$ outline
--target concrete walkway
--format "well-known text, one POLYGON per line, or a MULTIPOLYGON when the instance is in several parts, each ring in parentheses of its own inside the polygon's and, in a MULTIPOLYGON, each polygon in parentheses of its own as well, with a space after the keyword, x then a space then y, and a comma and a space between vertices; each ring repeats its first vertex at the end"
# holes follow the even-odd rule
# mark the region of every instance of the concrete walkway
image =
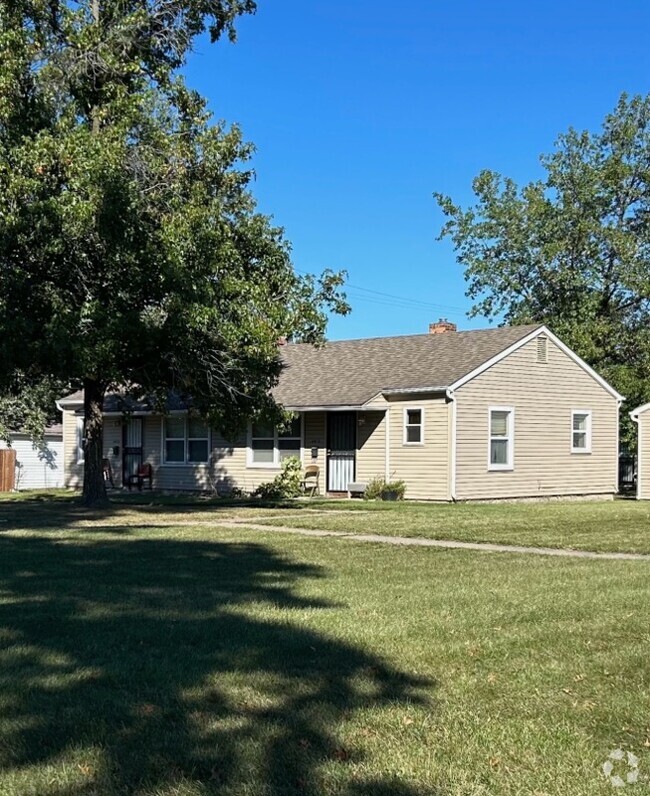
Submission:
POLYGON ((248 522, 243 518, 239 520, 224 520, 217 523, 220 527, 241 528, 265 532, 285 533, 313 537, 339 537, 353 541, 378 543, 392 545, 471 550, 482 552, 511 553, 561 557, 570 558, 639 561, 650 562, 650 554, 615 552, 599 552, 580 550, 487 543, 480 543, 413 537, 390 536, 375 534, 362 534, 284 526, 274 526, 253 522, 248 522))

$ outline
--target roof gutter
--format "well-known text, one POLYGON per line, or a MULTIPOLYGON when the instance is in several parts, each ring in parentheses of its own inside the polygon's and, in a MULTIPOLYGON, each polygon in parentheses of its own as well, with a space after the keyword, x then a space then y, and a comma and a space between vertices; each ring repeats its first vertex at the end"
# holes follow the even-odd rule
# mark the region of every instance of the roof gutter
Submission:
POLYGON ((449 388, 446 386, 437 385, 435 386, 415 387, 382 389, 379 395, 394 395, 411 394, 434 393, 446 393, 449 388))
POLYGON ((55 402, 56 406, 59 411, 63 411, 79 406, 83 406, 83 401, 67 401, 64 399, 60 399, 55 402))
POLYGON ((283 408, 288 411, 299 412, 312 412, 321 411, 325 412, 354 411, 363 411, 366 405, 285 405, 283 408))

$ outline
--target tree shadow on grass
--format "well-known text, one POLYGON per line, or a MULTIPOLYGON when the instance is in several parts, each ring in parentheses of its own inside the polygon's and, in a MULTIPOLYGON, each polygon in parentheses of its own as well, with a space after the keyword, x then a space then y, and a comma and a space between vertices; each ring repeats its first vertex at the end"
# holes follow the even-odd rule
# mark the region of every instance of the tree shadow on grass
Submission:
POLYGON ((238 794, 254 796, 345 794, 349 796, 413 795, 433 792, 381 777, 382 760, 369 761, 373 775, 350 774, 351 767, 362 757, 361 745, 340 746, 346 721, 365 708, 423 702, 430 683, 404 674, 372 654, 307 628, 306 611, 346 609, 298 594, 302 582, 326 577, 322 570, 290 559, 261 544, 150 540, 26 537, 5 535, 0 544, 0 770, 19 771, 27 766, 30 780, 46 765, 56 772, 51 787, 20 792, 77 796, 238 794), (71 782, 61 773, 63 765, 75 769, 71 782))

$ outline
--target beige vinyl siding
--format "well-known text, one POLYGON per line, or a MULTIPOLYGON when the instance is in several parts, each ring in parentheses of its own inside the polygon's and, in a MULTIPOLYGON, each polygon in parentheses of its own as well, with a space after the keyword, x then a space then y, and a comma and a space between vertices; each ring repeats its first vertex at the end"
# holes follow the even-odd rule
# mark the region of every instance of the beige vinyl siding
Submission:
POLYGON ((384 411, 358 412, 357 439, 356 477, 357 482, 366 483, 376 476, 385 477, 386 473, 386 428, 384 411))
POLYGON ((179 490, 212 491, 212 482, 209 463, 205 464, 165 464, 162 459, 163 433, 164 417, 152 415, 144 417, 143 430, 143 461, 152 465, 153 471, 153 488, 172 491, 179 490))
POLYGON ((637 482, 637 499, 650 500, 650 411, 647 410, 639 414, 638 421, 638 459, 637 482))
POLYGON ((421 398, 404 400, 397 398, 389 400, 389 421, 390 435, 389 472, 387 477, 391 480, 404 480, 406 484, 406 499, 437 500, 449 500, 450 459, 449 424, 450 404, 444 396, 433 396, 429 395, 421 398), (420 445, 404 445, 404 409, 409 408, 422 408, 424 420, 424 443, 420 445))
POLYGON ((77 416, 74 411, 65 410, 62 414, 64 462, 64 486, 71 488, 81 488, 83 481, 83 464, 77 464, 77 416))
POLYGON ((193 490, 226 493, 235 487, 246 493, 251 493, 262 483, 270 481, 280 472, 280 467, 247 467, 247 434, 243 433, 234 440, 228 440, 219 430, 212 430, 210 440, 210 463, 205 465, 189 464, 168 465, 161 462, 162 442, 162 417, 147 418, 145 437, 145 457, 154 465, 154 484, 156 488, 167 490, 193 490))
POLYGON ((456 391, 457 410, 456 495, 458 499, 478 499, 614 493, 617 487, 618 401, 580 366, 549 339, 546 362, 538 362, 538 340, 530 341, 456 391), (488 471, 488 411, 490 406, 512 406, 514 410, 514 469, 510 471, 488 471), (592 410, 591 453, 571 453, 572 410, 592 410))
POLYGON ((103 442, 103 457, 109 461, 113 476, 114 485, 119 488, 122 484, 122 422, 121 418, 111 417, 104 417, 103 442), (117 447, 118 451, 117 457, 113 452, 113 449, 117 447))
MULTIPOLYGON (((74 410, 65 410, 62 414, 63 435, 64 485, 70 488, 81 488, 83 484, 84 465, 77 463, 77 420, 80 415, 76 414, 74 410)), ((121 464, 122 432, 121 420, 117 418, 107 417, 104 419, 103 442, 103 457, 110 462, 116 487, 121 485, 122 468, 121 464), (112 451, 116 445, 119 449, 119 453, 116 457, 112 451)))
MULTIPOLYGON (((243 434, 234 441, 227 440, 223 434, 215 430, 210 431, 210 462, 205 464, 166 464, 162 461, 163 427, 164 418, 157 415, 143 417, 143 461, 151 464, 153 468, 152 488, 170 491, 186 491, 226 492, 235 487, 247 492, 253 492, 261 483, 271 481, 280 471, 279 467, 247 467, 247 435, 243 434)), ((72 411, 64 411, 63 417, 64 459, 64 482, 67 487, 79 488, 83 481, 83 464, 77 464, 76 427, 76 414, 72 411)), ((122 462, 122 422, 120 418, 105 417, 104 430, 104 455, 111 463, 115 485, 121 486, 122 462), (119 446, 119 453, 117 457, 112 454, 113 446, 119 446)), ((304 417, 303 438, 309 437, 308 445, 318 447, 318 458, 315 462, 321 465, 321 492, 324 489, 325 433, 325 413, 315 413, 304 417)), ((301 447, 301 458, 305 462, 310 453, 301 447)))
POLYGON ((303 461, 306 464, 314 464, 318 465, 320 469, 319 476, 319 487, 321 495, 324 495, 326 491, 326 412, 310 412, 303 415, 303 442, 304 446, 303 461), (316 448, 316 457, 312 459, 312 449, 316 448))

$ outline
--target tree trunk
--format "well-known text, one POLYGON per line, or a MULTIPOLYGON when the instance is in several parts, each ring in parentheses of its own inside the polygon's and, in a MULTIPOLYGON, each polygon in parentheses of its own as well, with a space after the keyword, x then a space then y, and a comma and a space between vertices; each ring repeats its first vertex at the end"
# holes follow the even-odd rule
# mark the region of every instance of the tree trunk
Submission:
POLYGON ((103 405, 105 390, 104 386, 96 380, 87 378, 84 381, 84 415, 85 419, 84 436, 84 477, 82 499, 85 506, 99 506, 108 504, 102 464, 103 452, 103 405))

